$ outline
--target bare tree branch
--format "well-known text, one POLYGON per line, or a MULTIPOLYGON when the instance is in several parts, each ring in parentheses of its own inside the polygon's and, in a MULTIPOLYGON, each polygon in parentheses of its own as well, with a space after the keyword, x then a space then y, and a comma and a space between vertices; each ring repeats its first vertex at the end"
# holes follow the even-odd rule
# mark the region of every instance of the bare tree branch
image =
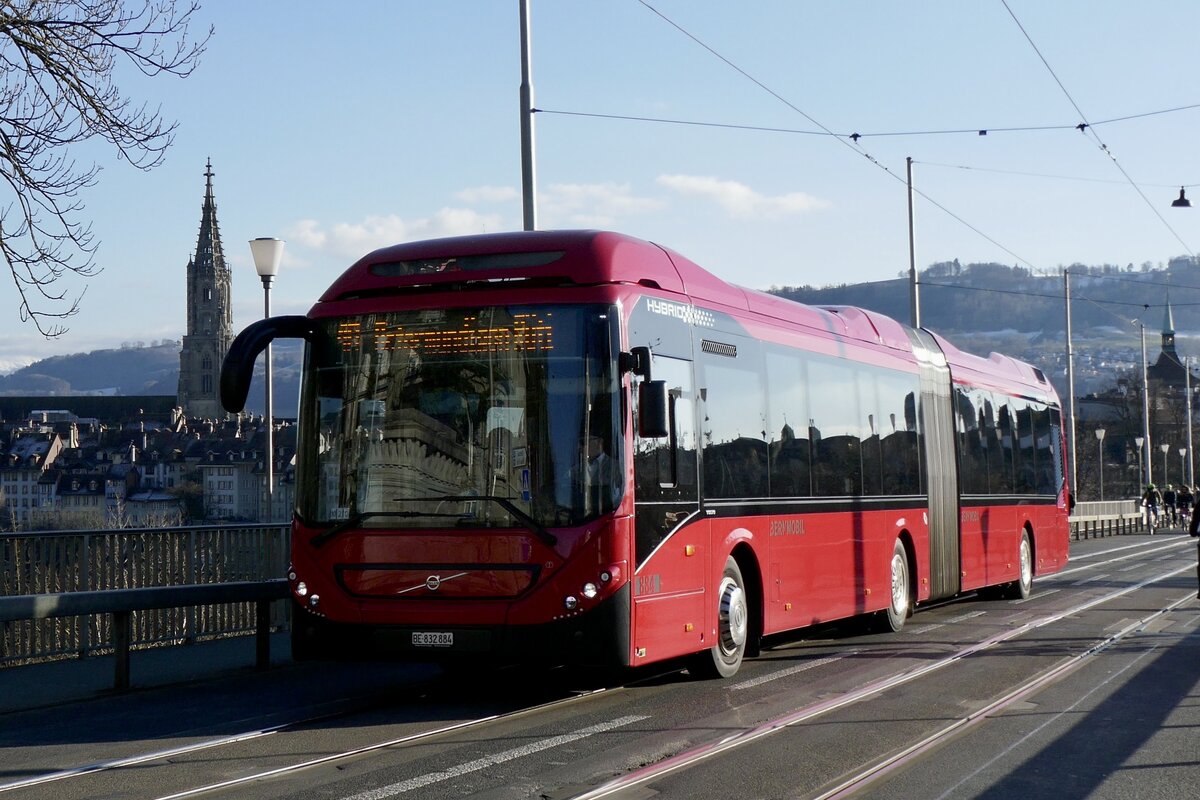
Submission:
POLYGON ((70 156, 70 146, 98 137, 115 147, 120 157, 142 171, 159 166, 174 138, 177 123, 163 119, 161 109, 134 102, 117 87, 114 74, 119 65, 131 65, 150 78, 164 74, 185 78, 194 72, 213 32, 211 28, 195 39, 189 29, 200 0, 0 0, 0 193, 9 197, 0 201, 0 257, 7 265, 18 294, 21 321, 31 321, 42 335, 52 339, 66 332, 63 321, 78 312, 82 295, 69 297, 59 280, 67 276, 92 277, 100 272, 95 260, 97 245, 90 226, 79 217, 85 211, 79 192, 96 184, 99 167, 78 165, 70 156))

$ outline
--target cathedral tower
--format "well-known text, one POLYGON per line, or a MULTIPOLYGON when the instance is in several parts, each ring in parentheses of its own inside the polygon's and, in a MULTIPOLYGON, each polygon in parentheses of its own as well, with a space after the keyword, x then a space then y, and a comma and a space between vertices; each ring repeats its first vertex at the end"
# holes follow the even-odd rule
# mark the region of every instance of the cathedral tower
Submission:
POLYGON ((219 376, 222 363, 232 341, 231 274, 224 262, 212 184, 213 173, 210 159, 205 166, 206 187, 196 251, 187 266, 187 326, 180 355, 178 402, 188 417, 221 418, 226 414, 219 401, 219 376))

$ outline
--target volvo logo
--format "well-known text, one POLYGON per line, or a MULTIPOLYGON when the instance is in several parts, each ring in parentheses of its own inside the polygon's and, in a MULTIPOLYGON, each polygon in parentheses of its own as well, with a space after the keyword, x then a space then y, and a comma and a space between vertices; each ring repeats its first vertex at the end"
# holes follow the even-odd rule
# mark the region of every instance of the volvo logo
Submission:
POLYGON ((432 592, 436 591, 446 582, 468 575, 468 571, 465 571, 443 576, 437 574, 430 575, 421 583, 415 584, 402 589, 397 590, 396 595, 404 594, 418 590, 422 587, 432 592))

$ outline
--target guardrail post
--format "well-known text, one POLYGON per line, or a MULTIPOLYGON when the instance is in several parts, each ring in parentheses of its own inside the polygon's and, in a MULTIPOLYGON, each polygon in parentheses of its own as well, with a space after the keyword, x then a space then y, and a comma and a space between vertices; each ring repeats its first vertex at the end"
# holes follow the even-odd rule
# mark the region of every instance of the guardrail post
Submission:
POLYGON ((130 643, 132 635, 131 626, 132 611, 117 611, 112 613, 113 643, 115 662, 114 688, 121 690, 129 689, 130 684, 130 643))
MULTIPOLYGON (((198 575, 199 571, 198 562, 199 558, 197 544, 197 532, 194 528, 188 531, 189 569, 189 582, 194 585, 199 583, 198 575)), ((184 626, 184 641, 189 644, 195 641, 198 631, 198 619, 196 606, 189 606, 186 611, 184 626)))
POLYGON ((256 666, 260 671, 270 668, 270 618, 271 600, 261 599, 256 602, 256 666))
MULTIPOLYGON (((82 560, 79 590, 86 591, 92 589, 90 564, 91 558, 90 535, 84 534, 82 545, 82 560)), ((81 659, 86 658, 91 643, 90 634, 91 616, 83 616, 78 618, 80 628, 78 657, 81 659)))

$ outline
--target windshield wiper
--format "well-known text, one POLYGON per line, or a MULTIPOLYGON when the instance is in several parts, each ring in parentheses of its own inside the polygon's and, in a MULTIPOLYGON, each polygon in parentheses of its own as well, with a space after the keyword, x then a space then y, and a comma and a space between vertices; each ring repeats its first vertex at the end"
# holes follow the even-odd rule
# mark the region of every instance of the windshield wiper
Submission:
MULTIPOLYGON (((461 501, 466 502, 484 500, 495 502, 546 544, 554 547, 558 539, 534 519, 512 503, 510 499, 496 496, 478 495, 447 495, 429 498, 405 498, 406 501, 461 501)), ((309 541, 312 546, 318 547, 348 530, 359 526, 368 519, 375 518, 451 517, 460 518, 464 515, 449 513, 413 511, 392 511, 388 512, 368 512, 350 515, 347 519, 328 529, 313 536, 309 541)))
POLYGON ((365 520, 378 514, 372 513, 359 514, 355 513, 350 515, 349 517, 331 528, 315 535, 309 540, 311 545, 315 547, 320 547, 327 541, 339 535, 350 528, 357 527, 365 520))
POLYGON ((494 502, 506 511, 525 527, 533 533, 546 544, 552 546, 557 543, 557 538, 546 529, 532 517, 511 502, 511 499, 497 496, 485 495, 447 495, 439 496, 436 500, 469 502, 483 500, 494 502))

